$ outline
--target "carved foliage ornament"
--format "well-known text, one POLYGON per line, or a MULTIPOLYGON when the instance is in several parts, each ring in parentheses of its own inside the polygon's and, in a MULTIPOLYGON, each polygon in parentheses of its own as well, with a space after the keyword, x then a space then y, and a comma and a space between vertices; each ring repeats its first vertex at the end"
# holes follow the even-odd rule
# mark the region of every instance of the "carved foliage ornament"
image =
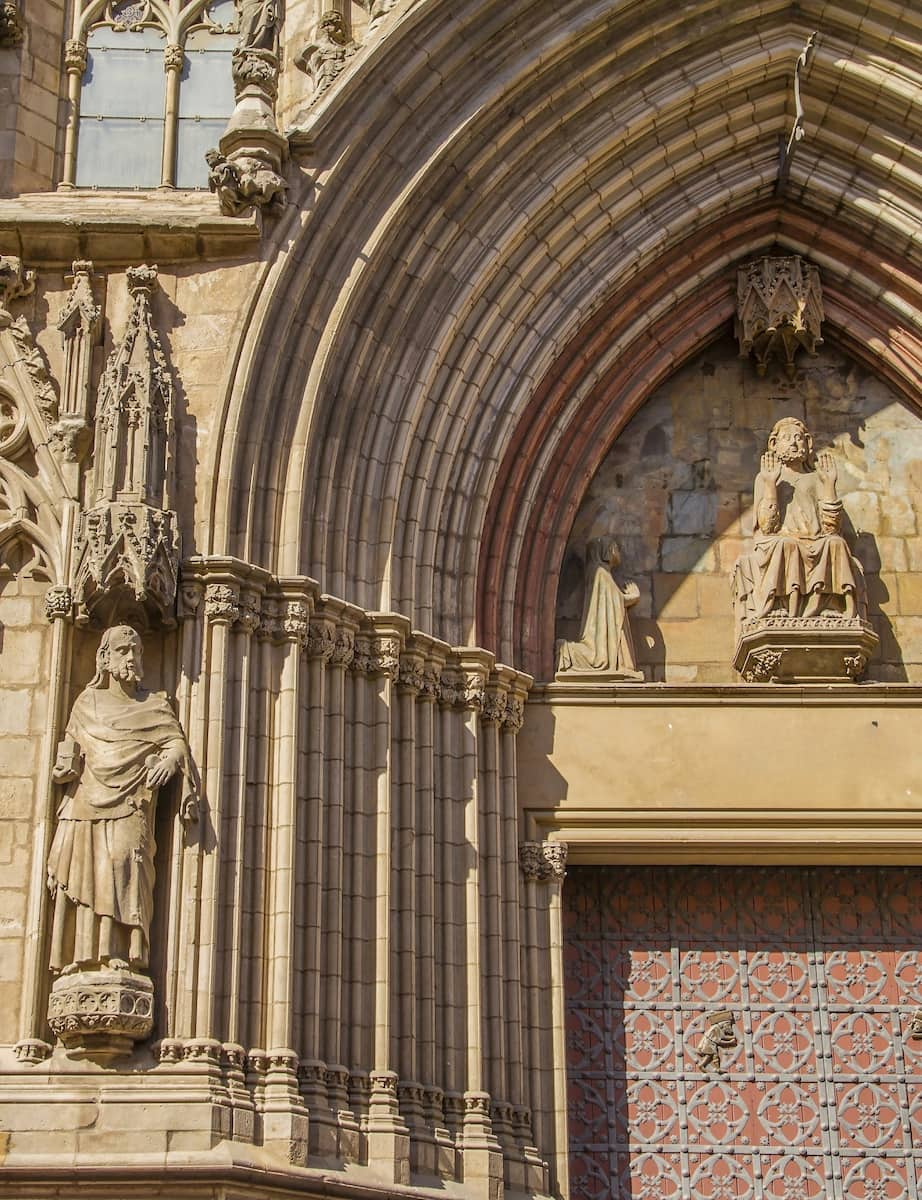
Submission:
POLYGON ((568 844, 561 842, 536 842, 530 841, 521 843, 519 849, 519 857, 520 867, 526 880, 533 881, 562 881, 566 873, 568 844))
POLYGON ((819 270, 807 264, 798 256, 775 258, 763 257, 738 268, 736 328, 741 357, 755 356, 758 375, 764 375, 771 358, 780 358, 789 379, 796 374, 795 353, 801 346, 811 355, 822 342, 821 327, 824 316, 819 270))

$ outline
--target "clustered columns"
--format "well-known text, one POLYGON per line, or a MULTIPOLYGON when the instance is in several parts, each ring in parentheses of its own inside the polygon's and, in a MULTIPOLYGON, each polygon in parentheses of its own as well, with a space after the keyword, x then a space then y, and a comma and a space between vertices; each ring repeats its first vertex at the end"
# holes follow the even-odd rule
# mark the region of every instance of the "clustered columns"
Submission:
POLYGON ((263 1144, 297 1165, 333 1159, 367 1164, 397 1184, 428 1176, 463 1183, 473 1196, 498 1197, 503 1189, 545 1192, 548 1174, 532 1129, 532 1085, 551 1056, 550 1043, 528 1031, 528 1014, 545 1002, 529 990, 543 987, 548 974, 527 951, 534 978, 522 978, 523 943, 542 921, 523 905, 517 810, 515 746, 530 678, 500 665, 485 651, 460 649, 413 631, 402 616, 369 613, 326 595, 307 579, 280 579, 236 559, 187 559, 181 581, 178 712, 202 779, 203 817, 197 840, 185 843, 174 828, 165 883, 162 958, 166 966, 159 1058, 165 1071, 200 1064, 196 1079, 221 1135, 263 1144))

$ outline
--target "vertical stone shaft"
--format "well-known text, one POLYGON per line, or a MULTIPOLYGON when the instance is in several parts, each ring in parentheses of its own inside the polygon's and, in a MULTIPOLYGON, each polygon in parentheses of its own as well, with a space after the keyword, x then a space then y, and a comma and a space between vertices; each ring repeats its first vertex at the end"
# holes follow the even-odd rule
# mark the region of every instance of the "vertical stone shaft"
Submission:
POLYGON ((416 1081, 418 1077, 416 996, 415 988, 417 964, 416 931, 415 810, 416 795, 415 760, 416 722, 416 690, 402 677, 397 686, 394 756, 396 764, 394 830, 395 861, 394 866, 395 894, 393 908, 395 915, 393 935, 394 951, 394 973, 392 999, 394 1016, 392 1060, 402 1081, 416 1081))
POLYGON ((325 802, 326 818, 325 824, 323 912, 323 979, 324 995, 321 1057, 331 1064, 344 1063, 342 1031, 345 964, 345 894, 345 823, 344 800, 345 746, 345 703, 346 695, 345 662, 334 658, 327 670, 327 696, 325 734, 325 760, 327 765, 325 802))

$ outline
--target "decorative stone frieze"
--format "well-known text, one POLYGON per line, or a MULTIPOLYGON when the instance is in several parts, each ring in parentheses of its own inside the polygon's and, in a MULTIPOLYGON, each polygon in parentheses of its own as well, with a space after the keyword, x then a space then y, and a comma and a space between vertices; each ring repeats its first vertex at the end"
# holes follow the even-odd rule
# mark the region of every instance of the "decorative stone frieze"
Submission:
POLYGON ((771 358, 779 358, 789 379, 793 379, 796 373, 795 355, 798 349, 803 347, 811 356, 823 342, 821 328, 824 315, 819 271, 816 267, 805 263, 799 256, 764 257, 740 266, 737 273, 736 335, 739 342, 741 357, 754 356, 758 375, 764 375, 771 358))
POLYGON ((545 841, 541 842, 528 841, 520 843, 519 852, 520 867, 526 880, 539 882, 548 881, 562 881, 566 873, 567 852, 568 848, 566 843, 545 841))
POLYGON ((112 352, 101 379, 96 409, 95 446, 91 505, 82 512, 75 531, 75 594, 79 622, 95 617, 108 623, 140 611, 151 621, 173 626, 180 553, 179 523, 171 507, 173 488, 173 384, 151 310, 151 296, 157 280, 157 267, 143 266, 126 271, 132 304, 125 333, 112 352))
POLYGON ((49 999, 48 1022, 50 1028, 69 1051, 105 1062, 129 1053, 135 1041, 142 1040, 150 1034, 153 1023, 153 985, 148 977, 129 970, 109 968, 59 976, 53 985, 49 999))

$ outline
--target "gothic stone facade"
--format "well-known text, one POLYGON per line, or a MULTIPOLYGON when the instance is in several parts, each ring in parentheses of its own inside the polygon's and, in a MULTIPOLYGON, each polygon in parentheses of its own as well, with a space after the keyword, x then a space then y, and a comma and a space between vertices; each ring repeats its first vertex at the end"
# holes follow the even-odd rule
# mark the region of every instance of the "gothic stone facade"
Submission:
POLYGON ((922 142, 922 23, 912 3, 726 3, 354 0, 327 10, 315 0, 6 0, 0 12, 0 527, 0 1196, 400 1196, 900 1199, 919 1189, 922 1006, 919 913, 922 667, 922 203, 914 148, 922 142))

